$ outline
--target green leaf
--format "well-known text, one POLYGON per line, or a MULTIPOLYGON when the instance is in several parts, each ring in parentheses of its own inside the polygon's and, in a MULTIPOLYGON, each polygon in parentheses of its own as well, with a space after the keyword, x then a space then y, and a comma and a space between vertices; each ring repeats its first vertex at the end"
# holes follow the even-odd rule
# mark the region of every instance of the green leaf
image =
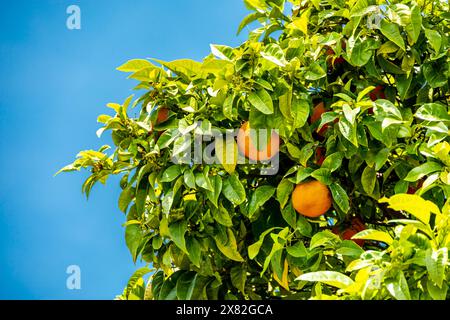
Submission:
POLYGON ((259 240, 248 247, 248 255, 251 260, 253 260, 258 254, 266 236, 268 234, 274 230, 279 229, 283 229, 279 227, 273 227, 266 230, 259 236, 259 240))
POLYGON ((311 239, 309 248, 312 249, 320 247, 332 247, 334 246, 334 242, 338 240, 338 236, 334 234, 330 231, 328 230, 324 230, 326 231, 321 231, 314 234, 314 235, 311 239))
POLYGON ((174 180, 181 174, 180 167, 179 165, 172 165, 165 170, 162 175, 161 182, 170 182, 174 180))
POLYGON ((181 249, 181 250, 187 254, 189 254, 186 247, 185 234, 187 230, 187 221, 185 220, 180 220, 169 225, 169 232, 172 239, 176 246, 181 249))
POLYGON ((377 107, 381 108, 387 115, 391 116, 396 119, 401 120, 403 119, 400 111, 391 101, 384 99, 379 99, 375 102, 377 106, 377 107))
POLYGON ((270 90, 268 91, 273 91, 273 88, 271 84, 267 81, 261 78, 257 79, 256 78, 255 83, 256 83, 265 89, 270 90))
POLYGON ((213 191, 206 191, 206 194, 209 200, 213 203, 216 208, 218 207, 218 199, 222 189, 222 178, 217 175, 212 177, 211 177, 213 189, 213 191))
POLYGON ((411 73, 409 76, 405 75, 398 75, 397 78, 397 84, 398 96, 399 94, 401 100, 405 100, 407 98, 408 94, 411 84, 413 77, 413 76, 411 73))
POLYGON ((441 87, 447 84, 448 80, 448 76, 446 76, 446 72, 448 72, 448 64, 431 61, 432 62, 425 62, 422 66, 423 73, 427 81, 432 88, 436 88, 441 87))
POLYGON ((245 293, 245 284, 247 280, 247 273, 245 269, 244 269, 242 265, 237 265, 233 267, 232 267, 230 271, 230 274, 232 285, 240 291, 240 292, 245 293))
POLYGON ((373 50, 371 50, 370 46, 369 48, 365 42, 363 42, 359 41, 353 48, 350 58, 352 65, 356 66, 361 67, 367 64, 371 58, 373 54, 373 50))
POLYGON ((165 194, 164 195, 162 202, 162 210, 164 214, 169 214, 170 211, 173 203, 174 194, 173 190, 171 190, 165 194))
POLYGON ((346 213, 349 211, 350 207, 349 200, 348 196, 346 192, 341 186, 338 182, 333 182, 329 187, 334 201, 343 212, 346 213))
POLYGON ((262 276, 266 271, 273 258, 276 254, 280 254, 278 252, 284 248, 284 243, 283 236, 279 237, 284 233, 285 234, 289 231, 288 227, 287 227, 280 231, 278 235, 276 234, 271 234, 271 236, 274 242, 273 243, 272 248, 269 254, 266 258, 263 265, 262 271, 260 273, 261 278, 262 276), (280 237, 282 240, 282 242, 279 241, 280 237))
POLYGON ((248 9, 252 9, 254 10, 256 9, 263 10, 267 8, 267 4, 266 4, 265 0, 244 0, 244 3, 248 9))
POLYGON ((374 168, 369 166, 367 166, 364 170, 361 177, 361 182, 364 190, 367 194, 371 195, 374 191, 377 179, 376 172, 374 168))
POLYGON ((137 224, 131 224, 126 227, 125 232, 125 238, 126 244, 132 256, 134 262, 136 261, 138 253, 138 250, 141 243, 143 237, 142 234, 141 226, 137 224))
POLYGON ((228 258, 235 261, 241 262, 245 261, 244 260, 238 251, 237 246, 236 239, 232 229, 228 228, 226 228, 226 234, 221 236, 217 234, 214 238, 214 239, 219 250, 228 258))
POLYGON ((225 99, 223 105, 223 113, 225 117, 231 120, 235 118, 233 107, 235 97, 234 93, 233 95, 228 95, 225 99))
POLYGON ((125 188, 121 193, 119 197, 118 204, 120 210, 125 213, 134 196, 134 189, 132 188, 125 188))
POLYGON ((389 245, 393 244, 393 240, 391 236, 387 233, 382 231, 371 229, 366 229, 356 234, 351 238, 354 239, 360 239, 378 241, 383 242, 389 245))
POLYGON ((162 285, 164 281, 164 272, 162 271, 158 271, 152 275, 151 278, 151 287, 152 295, 155 299, 159 299, 159 293, 160 295, 162 285))
POLYGON ((415 114, 415 117, 425 121, 430 121, 435 122, 442 121, 450 121, 450 115, 448 114, 447 107, 442 104, 438 103, 426 103, 428 104, 424 104, 418 108, 415 114))
POLYGON ((406 181, 413 182, 418 180, 431 173, 442 170, 442 165, 436 162, 430 161, 425 163, 421 165, 412 169, 404 179, 406 181))
POLYGON ((405 27, 405 31, 407 32, 408 36, 409 44, 412 45, 416 42, 420 34, 420 33, 422 26, 422 16, 420 10, 420 8, 415 4, 414 4, 411 9, 411 14, 410 23, 408 23, 405 27))
POLYGON ((326 185, 330 185, 332 182, 331 173, 330 169, 322 167, 316 170, 315 170, 311 173, 311 177, 315 178, 317 180, 326 185))
POLYGON ((166 62, 158 59, 151 59, 159 63, 175 73, 180 76, 183 76, 187 78, 202 74, 202 63, 189 59, 183 59, 175 60, 170 62, 166 62))
POLYGON ((248 96, 249 102, 257 109, 261 112, 265 114, 273 114, 274 110, 273 103, 272 99, 269 93, 264 89, 261 89, 255 92, 250 92, 248 96))
POLYGON ((231 60, 233 56, 233 48, 223 45, 219 45, 211 44, 210 46, 212 54, 220 59, 227 60, 231 60))
POLYGON ((306 257, 308 254, 308 252, 303 242, 302 241, 298 241, 293 245, 291 246, 286 248, 288 254, 296 258, 302 257, 306 257))
POLYGON ((294 128, 300 128, 304 126, 308 118, 310 110, 310 106, 308 101, 303 99, 299 99, 294 96, 292 100, 291 109, 291 113, 294 119, 294 123, 293 124, 294 128))
POLYGON ((195 177, 191 169, 189 169, 184 172, 184 181, 185 185, 189 188, 194 189, 196 185, 195 182, 195 177))
POLYGON ((237 32, 237 36, 242 31, 245 26, 246 28, 246 26, 259 18, 264 16, 265 15, 259 12, 253 12, 255 13, 251 13, 244 18, 241 22, 239 26, 237 32))
POLYGON ((276 191, 277 199, 278 200, 280 204, 280 208, 283 209, 287 203, 292 192, 294 187, 293 183, 291 182, 287 179, 283 179, 278 186, 276 191))
POLYGON ((440 288, 433 283, 434 282, 428 279, 427 284, 427 288, 428 292, 434 301, 435 300, 446 300, 447 294, 447 293, 449 286, 444 282, 441 288, 440 288))
POLYGON ((182 270, 179 270, 175 272, 163 282, 159 293, 158 298, 160 300, 175 300, 177 297, 176 283, 179 278, 186 271, 182 270))
POLYGON ((291 120, 292 118, 291 110, 292 108, 292 89, 290 88, 288 92, 287 92, 283 95, 279 97, 279 108, 283 116, 287 119, 291 120))
MULTIPOLYGON (((295 145, 290 143, 287 143, 286 145, 288 152, 293 158, 298 159, 300 158, 302 154, 300 149, 295 145)), ((311 147, 309 148, 311 151, 312 153, 312 149, 311 147)), ((310 157, 312 154, 311 152, 310 157)))
MULTIPOLYGON (((305 167, 307 167, 307 163, 308 161, 314 153, 313 147, 313 143, 307 143, 298 153, 298 159, 301 165, 305 167)), ((299 149, 295 146, 290 144, 288 144, 288 150, 294 158, 294 154, 295 148, 299 149)))
POLYGON ((398 300, 410 300, 411 298, 409 290, 408 284, 404 275, 403 271, 399 271, 397 274, 396 278, 392 279, 386 280, 386 287, 391 295, 398 300))
POLYGON ((132 59, 117 68, 118 71, 127 72, 135 72, 145 68, 151 67, 156 68, 152 63, 147 60, 141 59, 132 59))
POLYGON ((219 223, 223 225, 228 227, 232 227, 233 225, 231 217, 229 212, 221 205, 220 205, 218 209, 211 210, 212 215, 215 220, 219 223))
POLYGON ((178 299, 181 300, 190 300, 194 291, 195 285, 196 284, 194 280, 195 280, 196 273, 187 271, 182 274, 178 279, 176 283, 176 294, 178 299))
POLYGON ((430 279, 440 288, 442 288, 443 282, 445 279, 445 272, 448 261, 448 250, 446 246, 437 250, 429 249, 427 250, 425 260, 426 266, 430 279))
POLYGON ((145 209, 145 204, 147 196, 147 188, 143 187, 145 188, 139 188, 136 193, 135 203, 136 205, 136 211, 138 216, 142 215, 145 209))
POLYGON ((321 167, 323 168, 327 168, 331 171, 329 172, 333 172, 339 169, 341 166, 343 158, 343 156, 342 152, 336 152, 327 156, 323 162, 321 167))
POLYGON ((248 212, 249 216, 252 216, 256 211, 259 208, 272 197, 275 192, 275 188, 272 186, 268 185, 264 185, 257 188, 253 193, 250 200, 248 212))
POLYGON ((342 289, 354 284, 353 280, 347 276, 341 273, 333 271, 319 271, 315 272, 312 272, 301 275, 295 280, 318 282, 320 282, 342 289))
POLYGON ((351 142, 354 146, 358 146, 357 136, 357 132, 356 127, 347 120, 347 119, 344 118, 340 120, 338 124, 339 130, 340 131, 344 138, 351 142))
POLYGON ((195 175, 195 181, 198 186, 206 190, 210 191, 214 191, 213 187, 209 178, 204 172, 197 172, 195 175))
POLYGON ((201 266, 201 246, 197 239, 194 237, 187 237, 186 242, 187 252, 188 250, 188 255, 190 259, 194 265, 200 268, 201 266))
POLYGON ((325 77, 326 75, 326 71, 316 62, 312 62, 307 68, 305 72, 305 79, 311 81, 315 81, 325 77))
POLYGON ((442 40, 440 33, 438 31, 430 29, 425 29, 425 35, 428 41, 436 53, 437 53, 440 51, 442 40))
POLYGON ((128 281, 127 285, 124 291, 124 296, 128 298, 129 295, 135 287, 139 279, 140 279, 145 275, 152 271, 152 270, 147 267, 142 267, 135 271, 128 281))
POLYGON ((398 25, 394 23, 389 22, 385 19, 383 19, 382 21, 381 19, 380 29, 383 35, 398 46, 404 51, 406 50, 405 48, 405 44, 400 32, 398 25))
POLYGON ((260 52, 261 56, 265 59, 281 67, 284 67, 287 63, 283 51, 279 45, 275 43, 271 43, 266 46, 263 51, 260 52))
POLYGON ((375 170, 377 171, 381 169, 388 159, 388 157, 390 153, 390 149, 388 148, 384 148, 379 151, 375 157, 375 170))
POLYGON ((233 174, 232 173, 223 183, 223 188, 222 192, 228 200, 234 204, 235 205, 239 205, 243 203, 246 199, 246 195, 245 190, 237 175, 233 174))
POLYGON ((294 209, 291 202, 289 202, 284 208, 281 213, 283 218, 292 228, 296 229, 297 227, 297 218, 298 214, 297 213, 294 209))

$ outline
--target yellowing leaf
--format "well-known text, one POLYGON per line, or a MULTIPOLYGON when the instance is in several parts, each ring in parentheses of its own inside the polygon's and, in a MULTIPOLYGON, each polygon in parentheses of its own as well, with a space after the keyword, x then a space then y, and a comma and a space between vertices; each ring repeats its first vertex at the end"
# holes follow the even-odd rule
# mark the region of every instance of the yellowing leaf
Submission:
POLYGON ((382 231, 372 229, 369 229, 362 231, 353 236, 352 239, 358 239, 371 240, 383 242, 389 245, 391 245, 393 241, 392 237, 387 233, 382 231))
POLYGON ((309 10, 308 10, 304 12, 303 12, 301 16, 293 21, 292 23, 288 25, 288 28, 295 29, 297 29, 301 31, 306 35, 308 34, 308 28, 309 14, 309 10))
POLYGON ((370 272, 371 267, 366 267, 359 270, 356 275, 354 284, 351 285, 345 288, 346 289, 339 290, 339 294, 344 292, 350 294, 358 294, 363 289, 367 282, 369 278, 370 272))
POLYGON ((188 194, 184 196, 183 199, 185 201, 196 201, 196 195, 194 194, 188 194))
POLYGON ((238 158, 238 148, 236 142, 232 139, 223 139, 219 138, 215 140, 215 148, 216 156, 219 162, 224 168, 228 173, 232 174, 235 170, 238 158))
POLYGON ((379 201, 382 203, 388 203, 390 208, 398 211, 402 210, 407 212, 414 216, 418 219, 428 225, 430 217, 430 213, 438 214, 439 216, 440 211, 436 204, 430 201, 424 199, 417 195, 405 194, 397 194, 389 198, 383 198, 379 201))
POLYGON ((222 241, 225 239, 220 239, 222 238, 216 236, 215 239, 216 244, 219 250, 228 258, 235 261, 241 262, 245 261, 244 260, 238 251, 236 239, 233 232, 230 228, 227 228, 226 231, 228 239, 227 243, 222 241))
POLYGON ((284 265, 282 277, 280 280, 275 271, 273 274, 273 276, 276 281, 284 288, 289 291, 288 275, 289 265, 287 259, 284 260, 284 265))

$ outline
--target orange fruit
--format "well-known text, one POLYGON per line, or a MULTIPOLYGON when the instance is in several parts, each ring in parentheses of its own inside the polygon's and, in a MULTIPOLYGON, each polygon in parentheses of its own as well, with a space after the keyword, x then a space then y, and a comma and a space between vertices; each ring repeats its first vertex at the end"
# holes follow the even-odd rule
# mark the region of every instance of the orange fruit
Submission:
POLYGON ((316 180, 311 181, 299 184, 296 186, 292 194, 292 203, 294 208, 298 213, 307 217, 313 218, 318 217, 326 213, 330 209, 332 202, 331 193, 326 185, 316 180))
POLYGON ((165 107, 158 109, 156 123, 157 124, 164 122, 168 119, 169 115, 169 109, 165 107))
MULTIPOLYGON (((258 161, 265 161, 269 160, 275 156, 279 151, 279 135, 275 132, 271 133, 270 139, 261 151, 257 143, 255 144, 252 140, 249 122, 248 121, 243 124, 239 130, 237 138, 237 143, 239 151, 246 157, 251 160, 258 161)), ((255 133, 258 134, 258 132, 255 133)))
POLYGON ((313 112, 310 118, 310 122, 313 123, 320 120, 321 119, 321 115, 326 112, 324 102, 320 102, 313 108, 313 112))
POLYGON ((351 220, 350 226, 345 227, 339 226, 335 226, 332 228, 332 232, 337 235, 343 240, 350 240, 354 242, 360 246, 363 246, 365 242, 363 239, 352 239, 353 236, 358 233, 366 229, 365 225, 361 219, 357 217, 356 217, 351 220))
POLYGON ((369 96, 372 101, 376 101, 378 99, 386 99, 386 95, 385 95, 383 86, 379 85, 378 85, 371 91, 373 92, 370 92, 369 96))
POLYGON ((343 240, 350 240, 354 242, 360 246, 363 246, 365 242, 364 241, 363 239, 352 239, 353 236, 359 232, 359 231, 356 230, 351 228, 347 228, 349 229, 344 230, 340 235, 343 240))
POLYGON ((327 59, 326 60, 328 66, 334 67, 345 62, 345 59, 341 56, 334 58, 335 52, 331 47, 328 47, 326 50, 327 59))

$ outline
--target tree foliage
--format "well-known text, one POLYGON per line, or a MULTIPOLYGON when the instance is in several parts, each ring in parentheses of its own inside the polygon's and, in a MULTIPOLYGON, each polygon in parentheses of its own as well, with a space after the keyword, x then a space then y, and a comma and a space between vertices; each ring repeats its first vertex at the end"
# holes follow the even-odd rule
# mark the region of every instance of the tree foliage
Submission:
POLYGON ((313 0, 243 0, 251 11, 238 28, 239 32, 253 27, 246 42, 235 48, 224 45, 211 45, 211 53, 200 62, 187 59, 171 61, 136 59, 127 62, 117 69, 129 73, 139 97, 130 96, 122 104, 110 103, 113 115, 99 115, 98 120, 103 125, 96 134, 110 133, 115 146, 80 152, 76 160, 60 171, 90 169, 92 173, 82 186, 87 196, 96 182, 105 183, 109 175, 121 175, 118 207, 126 215, 125 239, 133 260, 141 259, 150 265, 135 272, 120 299, 265 299, 274 298, 307 299, 446 299, 449 295, 450 203, 449 78, 450 74, 449 1, 313 0), (277 129, 280 137, 279 169, 276 175, 261 175, 262 163, 239 164, 236 160, 224 163, 222 149, 237 151, 236 141, 216 141, 216 163, 173 163, 172 156, 186 153, 188 133, 207 134, 213 130, 223 131, 240 127, 245 120, 251 127, 277 129), (329 187, 333 200, 332 209, 323 216, 312 220, 296 213, 290 200, 294 185, 316 179, 329 187), (353 233, 353 241, 344 237, 342 232, 353 228, 356 220, 364 226, 353 233), (315 106, 323 101, 325 108, 318 121, 311 121, 315 106), (168 110, 168 119, 159 119, 158 112, 168 110), (142 277, 151 272, 148 282, 142 277))

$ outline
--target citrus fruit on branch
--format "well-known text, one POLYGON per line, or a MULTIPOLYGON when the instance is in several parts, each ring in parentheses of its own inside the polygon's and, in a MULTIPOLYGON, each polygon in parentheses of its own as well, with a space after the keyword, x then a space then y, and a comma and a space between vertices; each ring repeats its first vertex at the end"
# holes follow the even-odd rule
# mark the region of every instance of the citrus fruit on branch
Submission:
POLYGON ((295 210, 300 214, 307 217, 314 218, 318 217, 326 213, 330 209, 332 204, 332 200, 330 192, 327 186, 319 181, 315 180, 299 184, 296 186, 292 194, 292 204, 295 210))
POLYGON ((242 125, 238 132, 237 141, 238 148, 241 154, 242 154, 247 158, 254 161, 267 161, 271 159, 278 154, 279 150, 279 146, 280 140, 279 135, 273 130, 250 129, 250 123, 247 121, 242 124, 242 125), (270 138, 269 135, 269 131, 270 133, 270 138))

